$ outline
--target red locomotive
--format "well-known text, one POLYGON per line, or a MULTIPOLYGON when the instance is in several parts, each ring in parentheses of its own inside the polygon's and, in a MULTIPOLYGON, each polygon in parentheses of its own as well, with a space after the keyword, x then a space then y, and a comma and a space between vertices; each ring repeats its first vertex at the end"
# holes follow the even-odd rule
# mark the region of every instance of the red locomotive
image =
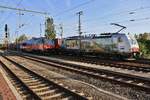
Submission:
POLYGON ((25 41, 24 42, 20 44, 20 48, 21 50, 30 52, 33 51, 47 51, 51 50, 58 49, 60 48, 62 41, 61 43, 61 39, 47 39, 43 37, 39 37, 41 38, 33 38, 29 40, 25 41))

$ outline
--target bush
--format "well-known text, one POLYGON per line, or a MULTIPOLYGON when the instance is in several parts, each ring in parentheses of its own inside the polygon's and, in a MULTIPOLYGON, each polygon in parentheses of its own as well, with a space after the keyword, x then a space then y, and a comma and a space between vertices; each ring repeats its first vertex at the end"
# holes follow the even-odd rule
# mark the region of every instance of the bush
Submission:
POLYGON ((140 47, 140 51, 141 51, 143 56, 146 56, 150 54, 150 40, 138 39, 139 47, 140 47))

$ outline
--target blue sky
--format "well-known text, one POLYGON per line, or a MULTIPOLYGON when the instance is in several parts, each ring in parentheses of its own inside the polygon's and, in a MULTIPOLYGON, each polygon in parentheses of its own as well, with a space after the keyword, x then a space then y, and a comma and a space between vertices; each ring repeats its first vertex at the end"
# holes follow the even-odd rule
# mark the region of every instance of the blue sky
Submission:
MULTIPOLYGON (((81 16, 82 26, 82 30, 83 34, 90 34, 94 33, 98 34, 104 32, 114 32, 118 30, 119 28, 115 26, 110 25, 110 23, 112 23, 116 22, 127 27, 128 28, 122 32, 128 33, 129 32, 134 34, 137 33, 150 32, 150 0, 0 0, 0 5, 3 6, 15 7, 25 9, 35 10, 38 11, 47 12, 50 14, 47 16, 53 17, 56 28, 58 35, 57 35, 59 38, 59 33, 60 31, 58 26, 61 22, 63 24, 64 32, 64 37, 76 35, 78 35, 77 27, 78 23, 78 17, 76 14, 77 12, 82 10, 83 11, 83 15, 81 16), (133 19, 136 21, 132 22, 128 20, 132 20, 133 19), (134 12, 134 15, 129 13, 134 12)), ((10 30, 10 34, 11 40, 15 39, 17 35, 25 34, 29 36, 30 37, 34 36, 35 37, 39 37, 40 35, 40 23, 44 24, 45 18, 45 17, 46 16, 33 13, 22 12, 20 12, 24 14, 19 18, 18 11, 9 10, 0 8, 0 33, 1 37, 0 36, 1 42, 4 36, 4 25, 7 24, 10 30), (18 29, 18 24, 24 24, 23 28, 18 29)), ((42 35, 44 35, 44 25, 43 24, 42 26, 42 35)))

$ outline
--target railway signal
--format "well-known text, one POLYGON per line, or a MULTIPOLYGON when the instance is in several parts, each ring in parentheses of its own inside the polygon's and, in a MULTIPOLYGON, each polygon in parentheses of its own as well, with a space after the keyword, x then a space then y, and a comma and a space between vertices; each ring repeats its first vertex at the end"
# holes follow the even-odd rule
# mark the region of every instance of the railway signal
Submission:
POLYGON ((9 25, 5 24, 4 31, 5 35, 4 42, 4 46, 7 50, 8 48, 8 40, 9 42, 8 36, 9 38, 8 26, 9 25))
POLYGON ((8 38, 8 33, 6 32, 5 34, 5 38, 8 38))
POLYGON ((5 25, 5 30, 4 28, 5 34, 5 38, 8 38, 8 27, 6 23, 5 25))
POLYGON ((59 23, 61 32, 60 31, 61 34, 60 35, 62 40, 63 36, 63 26, 64 25, 60 24, 59 23))
POLYGON ((5 34, 5 38, 8 38, 8 26, 9 25, 5 24, 5 29, 4 27, 5 34))

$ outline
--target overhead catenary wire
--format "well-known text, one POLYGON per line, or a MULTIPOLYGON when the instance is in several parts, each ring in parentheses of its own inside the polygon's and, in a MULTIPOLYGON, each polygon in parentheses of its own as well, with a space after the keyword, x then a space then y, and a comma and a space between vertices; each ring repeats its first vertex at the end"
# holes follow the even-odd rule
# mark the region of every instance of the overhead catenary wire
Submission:
MULTIPOLYGON (((13 10, 19 11, 19 15, 20 13, 20 11, 25 12, 33 13, 45 15, 45 16, 49 13, 46 12, 38 11, 25 9, 13 7, 5 6, 1 6, 0 4, 0 8, 8 9, 13 10)), ((7 20, 8 19, 4 20, 3 24, 6 20, 7 20)), ((16 32, 18 31, 14 32, 17 34, 16 32)), ((9 14, 8 17, 10 16, 9 14)), ((20 5, 20 2, 19 3, 20 5)), ((20 25, 19 26, 20 28, 20 25)), ((16 28, 16 30, 17 30, 17 29, 16 28)))
MULTIPOLYGON (((136 11, 143 10, 143 9, 149 9, 150 7, 141 7, 136 9, 133 9, 133 10, 127 10, 127 12, 123 11, 122 12, 118 12, 118 15, 119 15, 119 13, 122 14, 122 13, 127 13, 127 14, 135 14, 136 13, 136 11)), ((131 19, 131 21, 130 20, 124 20, 122 21, 123 24, 125 21, 133 22, 134 19, 131 19), (124 21, 124 22, 123 22, 124 21)), ((85 21, 85 22, 88 22, 86 20, 83 20, 83 23, 85 21)), ((117 13, 114 13, 114 15, 117 15, 117 13)), ((61 13, 64 14, 68 12, 61 13)), ((92 20, 96 20, 96 19, 92 19, 92 20)), ((104 16, 104 19, 107 15, 106 16, 104 16)), ((109 17, 109 14, 108 14, 108 17, 109 17)), ((68 28, 70 25, 68 25, 68 28)), ((71 12, 72 10, 70 10, 71 12)), ((99 19, 101 19, 100 17, 99 19)), ((81 6, 78 6, 81 7, 81 6)), ((77 9, 77 8, 74 8, 77 9)), ((109 24, 109 23, 106 23, 109 24)), ((69 9, 68 9, 69 10, 69 9)), ((73 9, 74 10, 74 9, 73 9)), ((65 11, 65 10, 64 10, 65 11)), ((62 11, 63 12, 63 11, 62 11)), ((60 15, 61 15, 61 14, 60 15)), ((103 17, 103 16, 102 16, 103 17)), ((110 17, 111 17, 111 16, 110 17)), ((71 17, 72 18, 72 17, 71 17)), ((142 21, 142 20, 141 20, 142 21)), ((65 25, 64 26, 65 26, 65 25)))
POLYGON ((49 14, 48 13, 40 11, 37 11, 25 9, 18 8, 6 6, 1 6, 0 4, 0 8, 8 9, 12 10, 21 11, 34 13, 45 15, 49 14))
POLYGON ((150 20, 150 17, 143 17, 145 18, 141 18, 133 19, 125 20, 117 22, 114 23, 125 23, 130 22, 141 21, 146 20, 150 20))
MULTIPOLYGON (((47 12, 37 11, 25 9, 18 8, 14 7, 4 6, 0 5, 0 8, 13 10, 20 11, 33 13, 45 15, 49 15, 48 14, 47 12)), ((4 23, 10 16, 10 14, 9 14, 2 23, 4 23)), ((19 6, 21 4, 22 0, 16 5, 19 6)))
POLYGON ((107 25, 111 25, 109 24, 113 22, 116 23, 127 23, 132 22, 132 23, 137 21, 141 21, 150 20, 150 17, 146 17, 142 18, 130 19, 118 21, 113 21, 105 23, 101 23, 100 25, 106 26, 107 25))
MULTIPOLYGON (((1 25, 3 25, 11 15, 11 11, 6 18, 5 16, 5 19, 1 22, 2 24, 1 25)), ((23 0, 21 0, 16 4, 16 8, 17 7, 21 4, 23 0)), ((1 28, 3 26, 0 27, 1 28)))
POLYGON ((69 12, 70 11, 71 11, 80 7, 88 4, 96 0, 90 0, 88 1, 87 1, 78 5, 75 6, 71 8, 58 13, 55 15, 53 16, 56 17, 69 12))
MULTIPOLYGON (((131 25, 130 24, 140 22, 138 21, 143 21, 150 20, 150 17, 146 17, 144 18, 140 18, 127 20, 122 21, 118 22, 114 22, 117 23, 126 23, 127 21, 128 24, 126 25, 129 26, 129 24, 131 28, 131 25), (129 22, 133 22, 132 23, 128 23, 129 22)), ((94 29, 90 30, 87 30, 86 33, 93 32, 94 34, 94 31, 97 31, 101 29, 105 29, 103 28, 106 27, 111 26, 109 24, 111 23, 106 23, 108 24, 100 24, 104 26, 102 27, 103 26, 99 26, 95 27, 94 25, 94 29)), ((138 25, 140 25, 139 23, 138 25)))
MULTIPOLYGON (((146 6, 146 7, 139 7, 140 8, 132 9, 132 10, 126 10, 126 11, 117 12, 117 13, 110 13, 110 14, 107 14, 106 15, 98 18, 97 19, 101 19, 106 17, 110 15, 119 15, 124 13, 130 14, 131 15, 136 13, 136 11, 145 10, 145 9, 150 9, 150 7, 149 6, 146 6)), ((68 11, 67 10, 63 12, 60 13, 58 13, 58 15, 61 15, 61 13, 63 14, 63 13, 67 13, 68 11)), ((87 21, 90 21, 91 19, 90 20, 83 20, 83 22, 87 22, 87 21)), ((92 19, 92 22, 93 20, 96 20, 96 19, 92 19)), ((64 26, 67 26, 65 23, 64 26)), ((70 10, 74 10, 74 9, 70 9, 70 10)), ((54 16, 54 17, 57 17, 57 16, 54 16)), ((109 24, 108 22, 107 24, 109 24)), ((69 24, 68 26, 70 26, 69 24)), ((76 9, 76 8, 75 8, 76 9)), ((69 9, 68 10, 69 10, 69 9)), ((72 18, 72 17, 71 17, 72 18)))
POLYGON ((114 13, 107 14, 103 16, 92 19, 87 19, 82 21, 85 22, 89 21, 88 22, 90 21, 94 21, 98 19, 103 19, 107 17, 109 17, 113 15, 116 16, 114 15, 119 15, 124 13, 131 14, 135 14, 137 10, 138 11, 148 9, 150 9, 150 6, 146 6, 144 7, 140 7, 135 9, 123 11, 114 13))
MULTIPOLYGON (((135 9, 123 11, 109 14, 107 14, 103 16, 95 18, 89 19, 83 19, 83 21, 81 22, 87 23, 91 22, 90 23, 93 21, 96 21, 96 23, 98 19, 102 20, 100 19, 105 19, 107 17, 113 17, 109 15, 115 15, 113 16, 118 15, 120 15, 126 13, 130 15, 131 14, 135 14, 135 11, 145 10, 146 9, 150 9, 150 7, 148 6, 144 6, 146 7, 140 7, 135 9), (133 13, 133 11, 134 11, 134 12, 133 13)), ((76 24, 74 21, 73 23, 69 23, 68 26, 73 25, 71 24, 76 24)), ((67 24, 64 25, 67 26, 67 24)), ((71 18, 72 18, 72 17, 71 16, 71 18)), ((108 24, 109 24, 109 23, 108 22, 108 24)))
MULTIPOLYGON (((65 13, 67 13, 78 8, 89 4, 97 0, 90 0, 85 2, 84 2, 71 8, 65 10, 58 13, 53 16, 53 18, 54 16, 56 20, 56 17, 60 17, 61 14, 61 18, 65 13)), ((69 16, 69 19, 71 19, 75 17, 75 14, 73 14, 69 16)), ((61 22, 62 22, 62 21, 61 20, 61 22)))

